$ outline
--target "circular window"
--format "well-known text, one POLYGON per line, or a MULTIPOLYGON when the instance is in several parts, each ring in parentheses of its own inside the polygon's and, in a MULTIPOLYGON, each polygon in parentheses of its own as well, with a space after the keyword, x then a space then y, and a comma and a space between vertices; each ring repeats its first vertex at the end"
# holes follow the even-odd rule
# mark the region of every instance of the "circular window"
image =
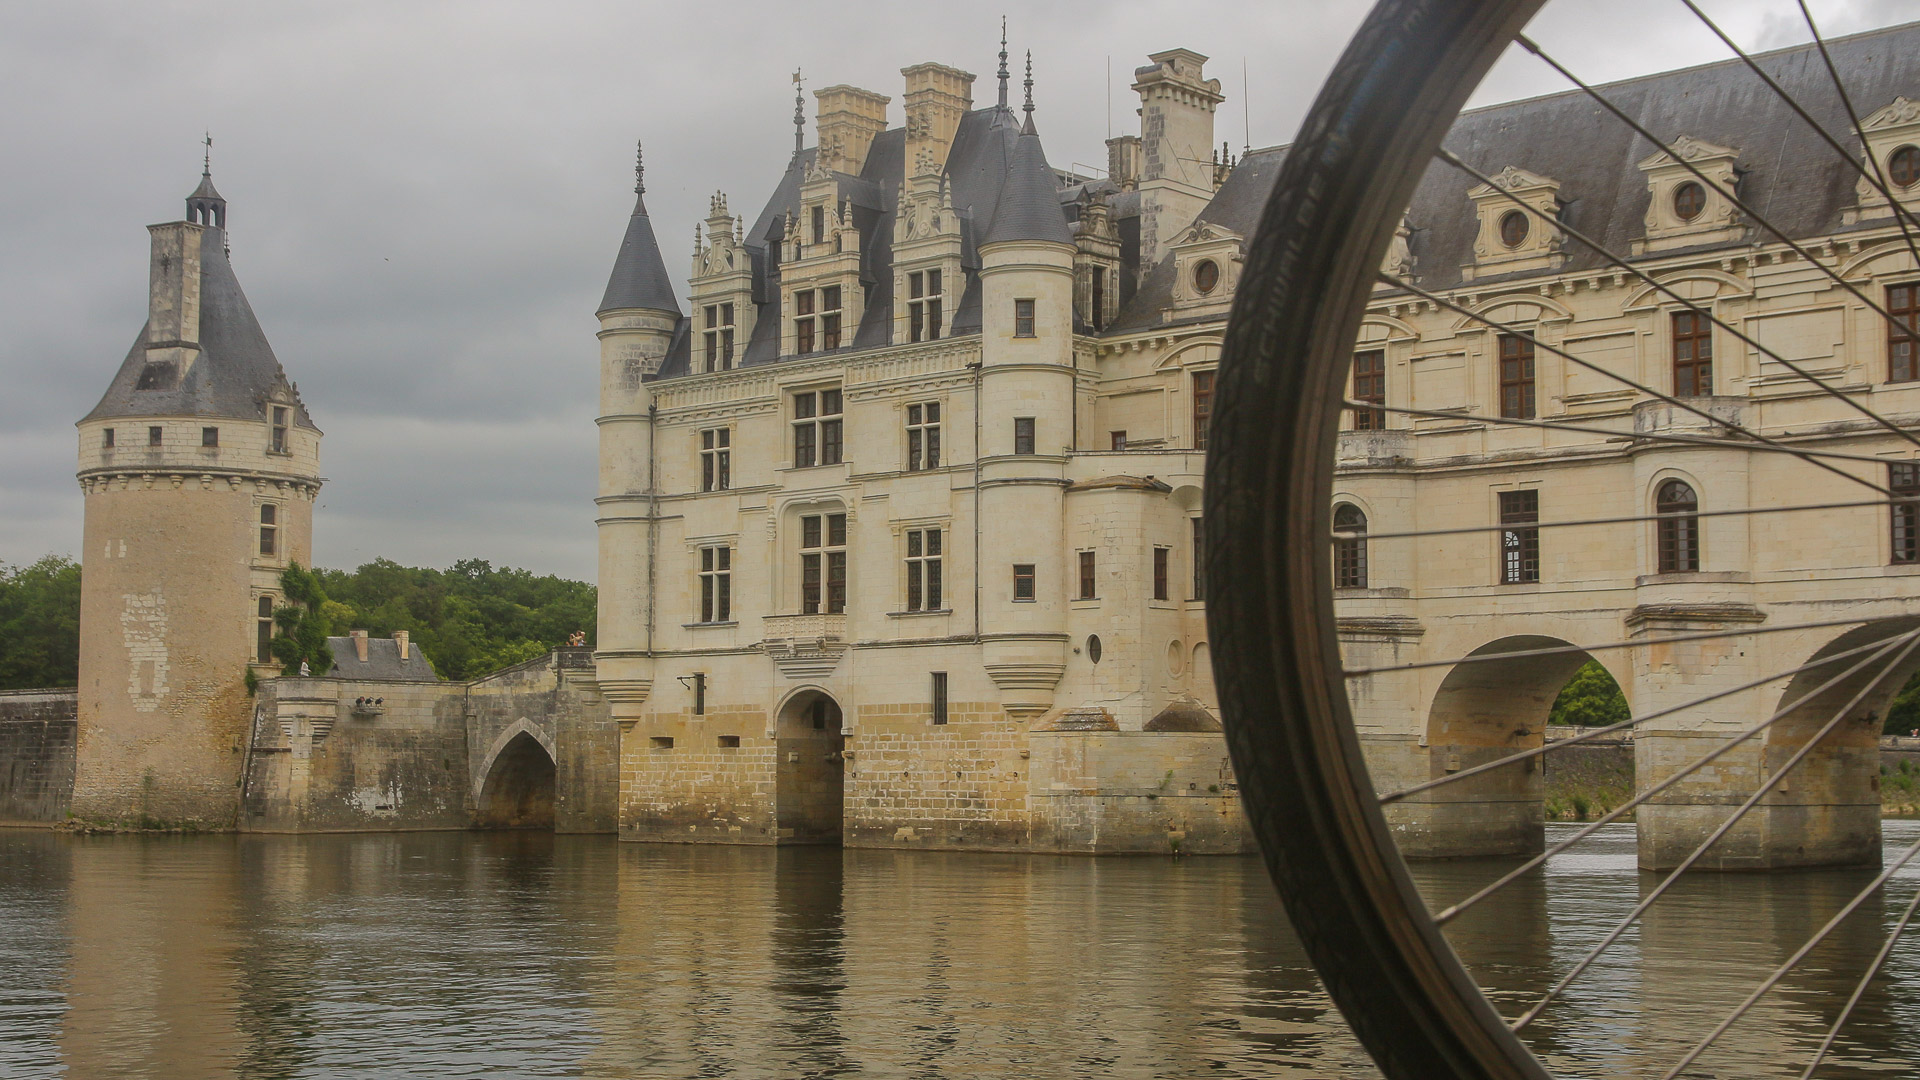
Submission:
POLYGON ((1102 654, 1102 645, 1100 639, 1097 635, 1090 635, 1086 643, 1086 651, 1091 662, 1097 665, 1100 661, 1102 654))
POLYGON ((1894 185, 1903 188, 1910 187, 1920 180, 1920 147, 1906 145, 1898 148, 1891 154, 1888 160, 1889 177, 1894 185))
POLYGON ((1507 212, 1500 220, 1499 231, 1502 243, 1509 248, 1515 248, 1525 241, 1530 231, 1530 224, 1524 212, 1516 210, 1507 212))
POLYGON ((1203 260, 1196 264, 1192 272, 1193 284, 1197 291, 1202 294, 1208 294, 1218 286, 1220 273, 1218 264, 1213 260, 1203 260))
POLYGON ((1676 214, 1682 221, 1691 221, 1700 215, 1705 205, 1705 196, 1703 187, 1697 182, 1689 181, 1680 185, 1675 191, 1673 197, 1673 207, 1676 214))

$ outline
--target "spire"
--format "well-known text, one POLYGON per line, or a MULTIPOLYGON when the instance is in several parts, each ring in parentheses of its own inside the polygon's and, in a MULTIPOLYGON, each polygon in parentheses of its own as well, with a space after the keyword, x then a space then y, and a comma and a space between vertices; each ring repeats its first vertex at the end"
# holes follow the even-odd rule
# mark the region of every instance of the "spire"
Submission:
POLYGON ((795 88, 795 106, 794 115, 795 137, 795 161, 803 153, 805 128, 804 101, 801 70, 797 68, 793 76, 793 81, 795 88))
POLYGON ((1015 141, 1012 156, 993 220, 981 245, 1012 241, 1043 241, 1071 245, 1073 241, 1060 201, 1054 173, 1049 166, 1029 112, 1025 126, 1015 141))
POLYGON ((636 195, 643 195, 645 190, 644 181, 644 151, 643 142, 636 140, 636 178, 635 191, 636 195))
POLYGON ((679 314, 679 309, 644 201, 644 166, 642 151, 636 146, 636 203, 598 312, 627 309, 644 309, 679 314))
POLYGON ((206 226, 224 228, 226 213, 226 202, 213 185, 210 176, 210 159, 211 137, 207 133, 203 140, 203 173, 199 184, 186 200, 187 212, 186 219, 190 222, 206 226))
POLYGON ((1009 87, 1009 79, 1006 22, 1006 18, 1003 14, 1001 48, 999 54, 998 80, 999 84, 998 107, 1003 110, 1009 107, 1008 95, 1009 87))
POLYGON ((1032 59, 1030 48, 1026 53, 1026 71, 1024 83, 1025 99, 1023 107, 1025 116, 1022 134, 1036 134, 1032 117, 1034 109, 1033 94, 1032 59))

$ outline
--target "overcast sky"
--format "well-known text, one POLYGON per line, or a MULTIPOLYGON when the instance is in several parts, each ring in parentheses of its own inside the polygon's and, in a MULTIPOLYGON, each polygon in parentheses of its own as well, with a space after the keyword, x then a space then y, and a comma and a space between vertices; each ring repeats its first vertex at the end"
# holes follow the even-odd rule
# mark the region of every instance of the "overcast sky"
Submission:
MULTIPOLYGON (((596 306, 631 207, 633 140, 646 140, 649 206, 671 271, 684 274, 694 225, 716 188, 750 219, 768 196, 792 148, 792 69, 802 67, 808 88, 848 82, 892 96, 890 122, 901 123, 900 67, 930 59, 976 72, 975 101, 992 100, 999 13, 971 4, 703 3, 93 2, 0 5, 0 141, 0 471, 0 564, 79 551, 74 422, 96 402, 145 320, 148 223, 178 219, 199 172, 202 130, 213 133, 213 177, 229 202, 233 263, 268 336, 325 435, 315 562, 347 568, 378 556, 438 567, 469 556, 587 579, 594 573, 596 306)), ((1104 168, 1106 135, 1135 130, 1130 73, 1151 51, 1180 46, 1206 53, 1228 99, 1218 112, 1217 138, 1257 147, 1285 143, 1367 5, 1350 0, 1199 3, 1050 4, 1009 12, 1013 51, 1034 53, 1038 121, 1052 163, 1104 168)), ((1726 55, 1676 0, 1561 1, 1535 22, 1534 36, 1595 81, 1645 73, 1726 55)), ((1773 47, 1808 39, 1791 0, 1702 0, 1745 47, 1773 47)), ((1812 7, 1831 35, 1920 17, 1920 0, 1819 0, 1812 7)), ((1534 59, 1509 55, 1475 99, 1483 103, 1563 89, 1534 59)))

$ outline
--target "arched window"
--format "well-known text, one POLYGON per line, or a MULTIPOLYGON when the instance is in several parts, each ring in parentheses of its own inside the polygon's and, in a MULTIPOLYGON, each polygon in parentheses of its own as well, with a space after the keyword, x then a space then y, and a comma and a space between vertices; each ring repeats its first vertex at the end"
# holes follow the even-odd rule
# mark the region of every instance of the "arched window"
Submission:
POLYGON ((1336 535, 1334 551, 1334 583, 1336 588, 1366 588, 1368 584, 1367 557, 1367 518, 1358 507, 1351 504, 1340 504, 1335 509, 1333 522, 1336 535))
POLYGON ((1657 491, 1656 510, 1659 517, 1657 530, 1658 573, 1686 573, 1699 571, 1699 533, 1697 496, 1689 485, 1679 480, 1668 480, 1657 491))

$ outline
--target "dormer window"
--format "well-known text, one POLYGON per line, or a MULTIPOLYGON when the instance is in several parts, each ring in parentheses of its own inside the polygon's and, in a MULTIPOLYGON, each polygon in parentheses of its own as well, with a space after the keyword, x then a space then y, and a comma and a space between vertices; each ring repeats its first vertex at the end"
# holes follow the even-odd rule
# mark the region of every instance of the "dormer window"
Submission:
POLYGON ((817 289, 798 290, 794 294, 794 306, 795 354, 803 355, 819 350, 832 351, 841 347, 842 291, 841 286, 828 286, 817 289))
POLYGON ((1478 231, 1473 247, 1474 262, 1462 268, 1465 281, 1488 275, 1556 269, 1563 261, 1560 232, 1551 226, 1560 213, 1559 182, 1509 165, 1492 179, 1492 183, 1476 186, 1466 193, 1478 217, 1478 231))
POLYGON ((283 406, 273 406, 271 413, 270 451, 276 453, 288 453, 288 434, 290 410, 283 406))
POLYGON ((1635 255, 1713 244, 1735 243, 1745 239, 1746 229, 1739 221, 1733 197, 1739 179, 1738 151, 1683 135, 1667 148, 1637 163, 1646 178, 1649 198, 1644 238, 1632 240, 1630 250, 1635 255))
POLYGON ((908 307, 908 342, 939 339, 943 326, 942 272, 937 269, 913 272, 908 275, 909 296, 908 307))
POLYGON ((810 209, 811 236, 813 245, 824 244, 825 230, 825 218, 824 205, 816 204, 810 209))
POLYGON ((1864 219, 1886 218, 1892 214, 1887 195, 1878 190, 1882 177, 1889 193, 1910 208, 1920 203, 1920 102, 1897 96, 1891 103, 1866 116, 1860 123, 1859 131, 1869 160, 1862 176, 1855 185, 1857 204, 1843 211, 1842 224, 1853 225, 1864 219))
POLYGON ((710 372, 729 370, 733 365, 735 341, 735 328, 734 321, 735 305, 731 303, 710 304, 704 307, 704 343, 705 371, 710 372))

